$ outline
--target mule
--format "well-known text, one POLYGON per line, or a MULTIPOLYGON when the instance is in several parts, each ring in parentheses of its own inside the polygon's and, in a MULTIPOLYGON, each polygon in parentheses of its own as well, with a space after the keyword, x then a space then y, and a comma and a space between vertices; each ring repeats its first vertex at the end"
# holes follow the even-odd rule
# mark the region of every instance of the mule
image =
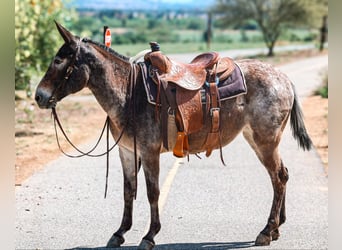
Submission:
MULTIPOLYGON (((150 205, 150 227, 140 244, 138 249, 151 249, 155 246, 154 238, 161 228, 158 209, 160 156, 165 150, 162 144, 162 133, 160 120, 154 106, 147 101, 146 92, 142 83, 142 75, 140 69, 136 69, 136 77, 132 80, 131 73, 135 63, 130 62, 128 58, 101 44, 87 39, 81 39, 71 33, 60 24, 56 23, 57 29, 65 42, 56 54, 49 67, 36 89, 35 99, 39 107, 47 109, 54 108, 61 99, 84 88, 89 88, 110 119, 110 130, 114 139, 117 140, 125 126, 124 132, 119 143, 119 153, 124 175, 124 210, 121 225, 108 241, 107 247, 118 247, 124 243, 124 234, 132 227, 132 210, 136 189, 136 176, 135 166, 137 162, 141 163, 145 176, 148 200, 150 205), (136 111, 135 120, 129 116, 133 98, 136 111), (135 87, 135 93, 131 93, 133 83, 135 87), (136 146, 137 158, 133 151, 136 146)), ((241 132, 258 157, 270 176, 274 193, 270 214, 266 224, 255 240, 255 245, 269 245, 272 240, 277 240, 280 235, 278 227, 286 221, 285 202, 286 184, 289 178, 288 171, 282 160, 278 149, 282 134, 289 118, 294 138, 303 150, 310 150, 312 143, 305 127, 301 110, 294 86, 287 76, 268 64, 255 60, 236 60, 244 74, 248 90, 247 94, 234 98, 222 101, 220 114, 221 118, 221 141, 223 146, 228 144, 241 132)), ((201 130, 189 136, 190 154, 199 153, 210 129, 210 121, 206 121, 201 130)))

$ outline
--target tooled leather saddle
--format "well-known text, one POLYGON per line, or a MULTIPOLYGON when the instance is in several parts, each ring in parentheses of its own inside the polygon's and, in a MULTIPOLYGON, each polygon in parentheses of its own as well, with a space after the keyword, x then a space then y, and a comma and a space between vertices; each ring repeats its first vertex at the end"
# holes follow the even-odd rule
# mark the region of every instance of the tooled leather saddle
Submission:
POLYGON ((149 101, 155 104, 157 108, 161 113, 161 117, 163 140, 163 144, 166 149, 173 146, 173 154, 177 157, 184 157, 188 155, 190 147, 188 137, 191 134, 199 131, 203 126, 204 120, 207 116, 211 121, 211 129, 202 148, 206 151, 206 156, 210 156, 213 149, 218 148, 221 150, 220 127, 220 102, 222 98, 229 98, 233 95, 243 94, 247 92, 243 75, 232 59, 226 57, 221 59, 217 52, 211 52, 203 53, 197 56, 188 64, 174 61, 170 59, 165 55, 161 53, 159 43, 151 42, 151 51, 144 56, 145 69, 147 78, 144 82, 149 101), (170 119, 176 124, 177 132, 175 140, 171 139, 172 135, 170 131, 170 119), (232 81, 239 82, 238 86, 233 87, 232 81), (222 91, 219 91, 225 86, 227 88, 222 91), (236 81, 237 78, 242 79, 242 81, 236 81))

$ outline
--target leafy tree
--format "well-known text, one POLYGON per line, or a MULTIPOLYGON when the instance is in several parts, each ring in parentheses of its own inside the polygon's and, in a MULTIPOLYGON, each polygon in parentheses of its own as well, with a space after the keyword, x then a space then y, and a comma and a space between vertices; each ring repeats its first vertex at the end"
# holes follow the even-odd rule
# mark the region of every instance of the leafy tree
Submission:
POLYGON ((242 25, 251 20, 254 20, 257 24, 263 35, 264 41, 268 49, 268 56, 274 56, 273 49, 277 40, 283 31, 288 27, 301 25, 302 26, 318 27, 319 24, 323 15, 327 14, 328 5, 327 4, 328 0, 217 0, 214 11, 222 14, 222 20, 225 25, 242 25))
POLYGON ((70 24, 76 16, 74 12, 63 9, 62 0, 56 0, 52 1, 46 0, 15 0, 15 84, 15 89, 26 89, 28 97, 31 95, 30 84, 31 77, 34 72, 39 72, 46 69, 52 57, 62 42, 57 32, 55 32, 55 28, 54 19, 64 23, 63 24, 70 27, 70 24))

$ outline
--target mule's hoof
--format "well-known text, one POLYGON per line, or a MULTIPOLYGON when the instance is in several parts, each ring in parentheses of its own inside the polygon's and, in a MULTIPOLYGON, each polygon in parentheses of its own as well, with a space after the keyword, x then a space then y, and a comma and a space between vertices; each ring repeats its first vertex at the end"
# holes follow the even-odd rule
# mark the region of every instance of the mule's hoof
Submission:
POLYGON ((257 246, 266 246, 270 245, 271 239, 272 238, 263 234, 261 232, 256 239, 255 244, 257 246))
POLYGON ((278 230, 276 231, 272 231, 271 235, 272 241, 278 240, 278 239, 280 236, 280 234, 278 230))
POLYGON ((124 242, 125 241, 123 237, 115 235, 114 234, 108 242, 106 246, 108 248, 116 248, 121 246, 124 242))
POLYGON ((145 239, 143 239, 139 245, 137 249, 140 250, 152 250, 154 248, 155 244, 155 243, 152 242, 145 239))

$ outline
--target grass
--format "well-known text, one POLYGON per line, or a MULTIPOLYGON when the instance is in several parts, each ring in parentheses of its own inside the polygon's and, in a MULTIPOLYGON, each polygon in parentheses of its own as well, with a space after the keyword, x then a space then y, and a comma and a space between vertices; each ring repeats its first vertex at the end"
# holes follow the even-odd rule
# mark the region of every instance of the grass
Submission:
POLYGON ((323 86, 317 89, 315 92, 316 95, 319 95, 324 98, 328 98, 328 74, 326 70, 323 74, 322 78, 323 86))
MULTIPOLYGON (((188 42, 186 43, 164 43, 160 44, 162 52, 166 54, 176 54, 185 53, 213 51, 223 51, 235 49, 256 48, 267 48, 263 42, 239 42, 227 43, 217 42, 211 43, 210 48, 207 48, 207 44, 203 42, 188 42)), ((117 45, 112 45, 112 48, 119 53, 128 56, 133 56, 142 51, 150 48, 149 43, 139 44, 117 45)), ((282 45, 291 44, 287 42, 285 43, 281 43, 282 45)))
MULTIPOLYGON (((161 50, 166 54, 190 53, 194 52, 217 51, 224 51, 232 49, 255 48, 264 48, 266 46, 263 40, 261 32, 256 30, 240 31, 242 30, 215 30, 210 48, 207 48, 207 44, 203 40, 203 30, 185 30, 182 29, 176 30, 169 31, 178 38, 177 42, 160 42, 161 50)), ((278 45, 297 44, 301 44, 305 43, 304 37, 308 36, 311 31, 295 30, 289 30, 286 34, 281 37, 277 43, 278 45), (295 35, 296 39, 292 39, 295 35)), ((149 48, 148 42, 144 43, 134 44, 113 44, 112 48, 123 55, 130 56, 135 55, 141 51, 149 48)), ((158 35, 157 33, 153 35, 148 35, 152 42, 157 39, 158 43, 158 35)), ((121 33, 116 35, 122 35, 121 33)))

